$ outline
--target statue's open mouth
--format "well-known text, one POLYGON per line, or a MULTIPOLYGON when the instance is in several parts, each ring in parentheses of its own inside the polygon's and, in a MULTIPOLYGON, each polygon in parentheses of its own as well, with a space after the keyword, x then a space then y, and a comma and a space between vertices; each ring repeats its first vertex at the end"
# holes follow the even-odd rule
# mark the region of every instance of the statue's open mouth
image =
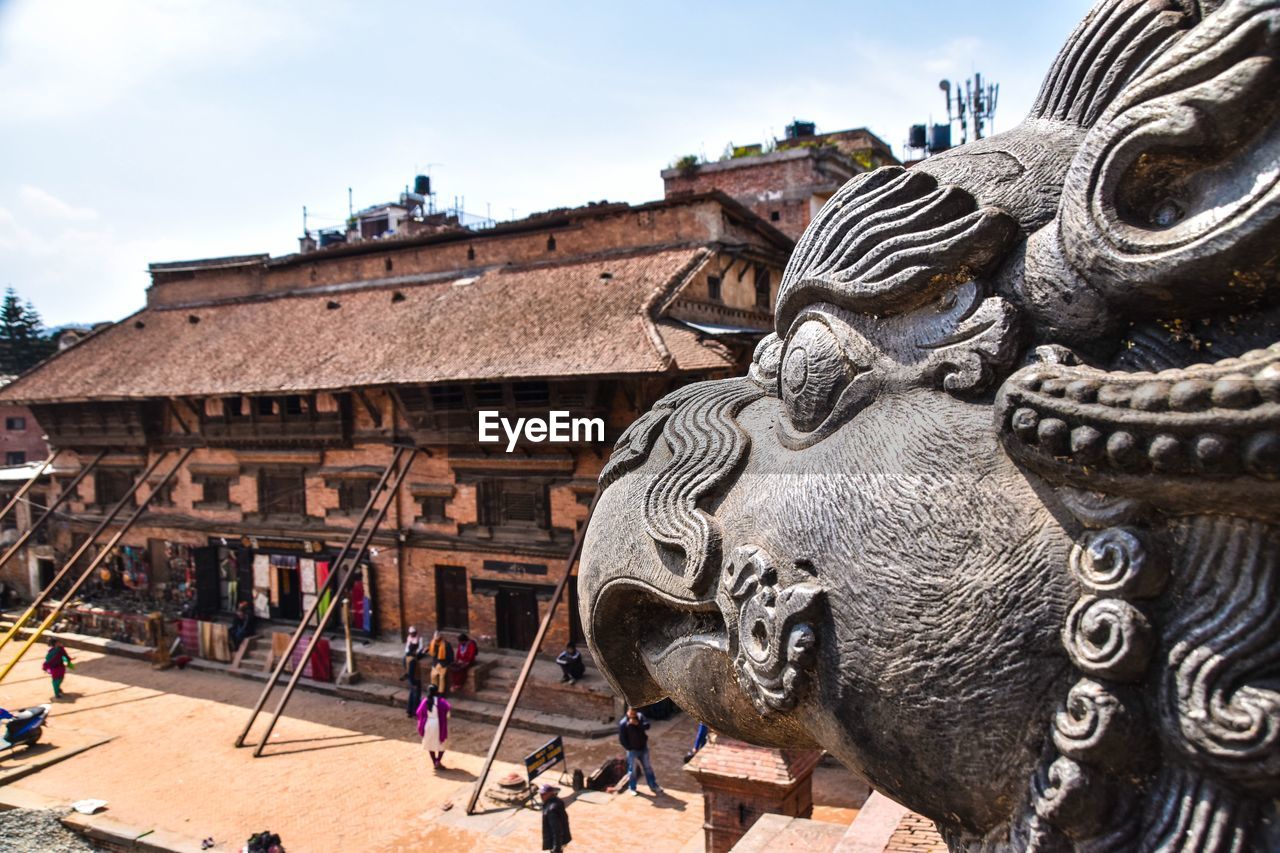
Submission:
POLYGON ((628 702, 637 705, 650 704, 668 695, 667 685, 677 684, 687 678, 691 668, 710 655, 728 661, 729 647, 725 619, 714 602, 681 601, 649 585, 631 578, 619 578, 608 583, 600 591, 592 611, 593 636, 603 659, 611 663, 604 673, 628 702))
POLYGON ((722 589, 714 600, 682 599, 636 578, 615 578, 600 589, 591 612, 591 633, 607 677, 630 704, 645 705, 669 696, 693 716, 719 730, 732 733, 748 728, 754 741, 789 745, 810 740, 785 712, 792 710, 807 686, 807 668, 811 665, 817 639, 812 623, 820 608, 821 594, 812 584, 779 585, 763 550, 747 546, 738 548, 721 572, 722 589))

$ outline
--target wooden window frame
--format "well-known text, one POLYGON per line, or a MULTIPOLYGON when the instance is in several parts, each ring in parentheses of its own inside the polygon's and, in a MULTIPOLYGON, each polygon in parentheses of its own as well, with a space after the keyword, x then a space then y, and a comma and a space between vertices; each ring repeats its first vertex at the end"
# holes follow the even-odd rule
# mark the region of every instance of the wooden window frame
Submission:
POLYGON ((306 469, 299 467, 282 467, 262 467, 257 470, 256 481, 258 496, 258 515, 264 518, 288 520, 299 520, 306 517, 306 469), (268 505, 279 501, 279 496, 269 495, 268 483, 270 478, 282 479, 287 476, 298 478, 298 504, 297 511, 285 511, 278 509, 271 509, 268 505), (267 497, 275 497, 273 501, 268 501, 267 497))

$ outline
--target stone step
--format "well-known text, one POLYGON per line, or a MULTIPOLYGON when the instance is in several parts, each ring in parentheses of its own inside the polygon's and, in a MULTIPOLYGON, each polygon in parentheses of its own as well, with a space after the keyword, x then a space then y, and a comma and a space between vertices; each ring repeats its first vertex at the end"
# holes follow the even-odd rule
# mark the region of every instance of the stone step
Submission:
POLYGON ((803 851, 807 853, 830 853, 836 850, 846 832, 847 827, 832 823, 826 823, 774 813, 767 813, 760 816, 747 832, 731 849, 736 853, 780 853, 784 851, 803 851))
POLYGON ((484 701, 504 708, 510 696, 510 690, 493 689, 487 686, 476 692, 474 698, 480 701, 484 701))
MULTIPOLYGON (((615 736, 613 723, 604 724, 571 716, 518 708, 513 713, 511 724, 521 729, 552 734, 564 734, 593 739, 615 736)), ((499 706, 490 702, 461 698, 450 698, 453 712, 461 718, 492 724, 500 722, 506 702, 499 706)))

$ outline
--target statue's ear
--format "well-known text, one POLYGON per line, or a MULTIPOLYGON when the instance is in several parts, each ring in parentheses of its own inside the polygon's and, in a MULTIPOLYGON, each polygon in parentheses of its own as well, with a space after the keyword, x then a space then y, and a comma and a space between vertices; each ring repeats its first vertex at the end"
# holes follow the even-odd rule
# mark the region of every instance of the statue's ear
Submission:
POLYGON ((1063 261, 1111 308, 1130 316, 1168 316, 1168 310, 1204 310, 1266 296, 1276 286, 1280 241, 1280 64, 1280 5, 1272 0, 1230 0, 1169 46, 1117 96, 1087 135, 1068 172, 1055 225, 1063 261))

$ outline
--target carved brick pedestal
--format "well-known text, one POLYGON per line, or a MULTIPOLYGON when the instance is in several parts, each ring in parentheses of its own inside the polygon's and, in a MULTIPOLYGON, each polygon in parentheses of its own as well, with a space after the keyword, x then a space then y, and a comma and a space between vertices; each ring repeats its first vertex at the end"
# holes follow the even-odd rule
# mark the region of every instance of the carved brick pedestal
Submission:
POLYGON ((712 735, 710 742, 684 767, 698 779, 702 787, 705 807, 704 825, 707 853, 722 853, 731 849, 764 813, 775 813, 793 817, 809 817, 812 812, 812 772, 822 755, 822 751, 794 749, 781 750, 755 746, 723 736, 712 735))

